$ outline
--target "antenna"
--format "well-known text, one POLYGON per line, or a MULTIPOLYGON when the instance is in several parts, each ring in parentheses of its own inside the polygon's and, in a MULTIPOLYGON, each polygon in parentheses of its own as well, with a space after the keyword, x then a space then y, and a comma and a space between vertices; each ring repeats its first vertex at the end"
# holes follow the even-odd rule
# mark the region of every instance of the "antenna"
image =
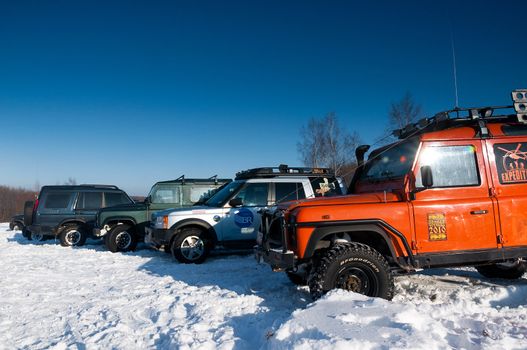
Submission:
POLYGON ((453 66, 454 86, 455 94, 455 109, 459 108, 458 90, 457 79, 457 70, 456 61, 455 50, 454 39, 453 30, 451 26, 451 32, 450 30, 451 38, 451 46, 452 50, 453 66))

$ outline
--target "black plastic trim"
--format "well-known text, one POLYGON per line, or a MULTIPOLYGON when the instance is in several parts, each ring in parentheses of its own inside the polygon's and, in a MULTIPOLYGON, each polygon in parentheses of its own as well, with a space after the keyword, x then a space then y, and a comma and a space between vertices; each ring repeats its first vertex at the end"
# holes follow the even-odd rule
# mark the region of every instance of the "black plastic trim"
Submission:
POLYGON ((167 231, 171 233, 166 242, 170 242, 175 235, 176 235, 178 230, 186 226, 196 225, 201 227, 207 230, 212 237, 214 241, 214 243, 218 242, 218 238, 215 230, 210 224, 205 221, 199 219, 191 218, 180 221, 175 224, 167 231))
POLYGON ((489 263, 494 263, 514 259, 527 257, 527 246, 522 246, 520 247, 513 247, 495 248, 480 250, 467 250, 444 253, 431 253, 421 254, 416 257, 416 261, 419 268, 447 267, 456 266, 479 265, 489 263))
POLYGON ((395 261, 398 261, 392 244, 387 234, 386 230, 390 231, 398 237, 402 241, 409 260, 409 265, 416 266, 414 255, 410 246, 405 236, 392 226, 380 219, 367 219, 363 220, 339 221, 309 222, 297 223, 297 227, 315 227, 315 230, 309 240, 304 257, 308 258, 312 256, 315 250, 316 245, 318 241, 330 234, 335 233, 335 230, 320 230, 323 228, 328 228, 337 227, 345 231, 358 231, 356 226, 363 225, 377 226, 381 230, 374 230, 375 232, 380 234, 386 241, 395 261))

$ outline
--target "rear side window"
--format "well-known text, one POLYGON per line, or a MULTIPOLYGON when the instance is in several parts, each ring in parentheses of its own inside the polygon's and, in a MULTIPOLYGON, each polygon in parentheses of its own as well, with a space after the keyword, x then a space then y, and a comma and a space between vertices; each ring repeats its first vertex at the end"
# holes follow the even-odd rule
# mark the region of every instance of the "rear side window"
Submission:
POLYGON ((341 188, 339 184, 335 178, 320 177, 318 178, 310 178, 311 183, 315 197, 343 195, 341 188))
POLYGON ((113 206, 122 204, 126 204, 130 203, 130 201, 127 196, 123 193, 115 192, 106 192, 105 195, 105 206, 110 207, 108 206, 113 206))
POLYGON ((277 203, 286 201, 290 201, 302 199, 306 197, 304 189, 302 183, 275 183, 275 199, 277 203))
POLYGON ((71 198, 72 194, 70 193, 51 193, 46 196, 45 202, 43 208, 48 209, 63 209, 67 208, 71 198))
POLYGON ((499 180, 501 184, 506 184, 523 183, 527 182, 527 144, 518 142, 518 143, 495 144, 494 149, 496 164, 499 180))
POLYGON ((76 208, 79 209, 98 209, 102 207, 102 192, 82 192, 84 193, 80 193, 76 208))

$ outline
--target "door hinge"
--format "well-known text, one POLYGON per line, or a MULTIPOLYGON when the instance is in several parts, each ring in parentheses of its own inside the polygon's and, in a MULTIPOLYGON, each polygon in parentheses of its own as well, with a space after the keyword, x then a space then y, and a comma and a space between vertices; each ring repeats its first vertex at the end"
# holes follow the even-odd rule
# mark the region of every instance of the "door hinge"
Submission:
POLYGON ((504 243, 503 236, 500 232, 497 236, 497 242, 498 244, 502 244, 504 243))
POLYGON ((413 250, 418 250, 418 246, 416 241, 412 241, 411 244, 412 251, 413 250))

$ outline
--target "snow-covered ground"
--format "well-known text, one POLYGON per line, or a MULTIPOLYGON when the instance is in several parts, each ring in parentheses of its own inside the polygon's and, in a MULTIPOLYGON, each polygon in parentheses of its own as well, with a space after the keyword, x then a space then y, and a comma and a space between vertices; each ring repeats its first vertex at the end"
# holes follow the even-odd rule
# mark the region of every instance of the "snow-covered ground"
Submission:
POLYGON ((135 252, 117 255, 106 251, 99 241, 90 241, 90 245, 74 249, 61 247, 53 241, 33 243, 23 238, 20 232, 8 231, 8 224, 0 224, 0 348, 45 349, 177 349, 292 349, 482 349, 527 349, 527 282, 525 278, 514 282, 494 281, 482 278, 473 269, 442 269, 396 278, 397 295, 392 302, 374 299, 342 291, 334 291, 315 303, 311 303, 307 288, 292 286, 284 274, 271 272, 268 266, 257 264, 251 255, 232 255, 218 254, 201 265, 186 265, 173 262, 169 255, 142 246, 135 252))

